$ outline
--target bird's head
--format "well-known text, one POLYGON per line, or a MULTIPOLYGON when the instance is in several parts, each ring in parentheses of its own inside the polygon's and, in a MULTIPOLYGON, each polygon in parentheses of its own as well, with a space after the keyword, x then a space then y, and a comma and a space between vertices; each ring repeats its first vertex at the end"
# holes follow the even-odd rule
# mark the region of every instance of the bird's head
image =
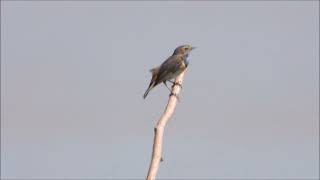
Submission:
POLYGON ((193 47, 190 45, 183 45, 178 47, 177 47, 174 52, 173 55, 181 54, 182 55, 186 55, 190 53, 194 48, 195 50, 195 47, 193 47))

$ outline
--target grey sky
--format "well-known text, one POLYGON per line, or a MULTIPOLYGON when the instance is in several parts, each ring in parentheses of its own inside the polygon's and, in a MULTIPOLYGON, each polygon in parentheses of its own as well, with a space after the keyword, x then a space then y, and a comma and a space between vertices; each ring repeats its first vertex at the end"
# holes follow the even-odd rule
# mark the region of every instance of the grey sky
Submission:
POLYGON ((88 179, 145 178, 151 154, 154 125, 163 111, 169 94, 167 89, 162 85, 152 90, 146 100, 141 99, 150 79, 149 69, 160 64, 173 53, 175 47, 182 44, 189 44, 199 47, 190 55, 190 65, 186 75, 176 112, 166 128, 164 144, 164 161, 160 167, 158 178, 259 179, 319 179, 319 5, 317 1, 297 1, 265 2, 261 1, 145 2, 80 1, 58 2, 21 1, 15 2, 1 1, 1 178, 42 179, 84 178, 88 179))

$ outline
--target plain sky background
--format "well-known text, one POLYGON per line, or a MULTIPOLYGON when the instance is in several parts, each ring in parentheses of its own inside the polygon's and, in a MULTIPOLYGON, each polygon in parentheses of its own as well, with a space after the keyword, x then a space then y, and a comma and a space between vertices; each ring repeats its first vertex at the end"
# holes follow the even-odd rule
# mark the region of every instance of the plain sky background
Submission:
POLYGON ((163 162, 156 177, 163 179, 173 178, 244 179, 319 179, 319 1, 290 1, 272 2, 254 1, 150 2, 74 1, 64 2, 16 1, 1 1, 1 178, 28 179, 88 179, 145 178, 151 155, 154 127, 167 102, 169 92, 164 85, 157 86, 144 101, 141 97, 149 84, 150 76, 149 69, 162 63, 178 45, 189 44, 199 47, 190 55, 190 65, 186 74, 178 106, 165 131, 163 162))

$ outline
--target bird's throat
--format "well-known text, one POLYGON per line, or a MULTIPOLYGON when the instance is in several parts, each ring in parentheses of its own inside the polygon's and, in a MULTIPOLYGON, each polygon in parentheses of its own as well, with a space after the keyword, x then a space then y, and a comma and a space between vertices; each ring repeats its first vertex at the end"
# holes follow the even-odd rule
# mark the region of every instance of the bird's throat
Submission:
POLYGON ((186 56, 183 62, 184 62, 185 66, 187 67, 189 63, 188 56, 187 54, 186 56))

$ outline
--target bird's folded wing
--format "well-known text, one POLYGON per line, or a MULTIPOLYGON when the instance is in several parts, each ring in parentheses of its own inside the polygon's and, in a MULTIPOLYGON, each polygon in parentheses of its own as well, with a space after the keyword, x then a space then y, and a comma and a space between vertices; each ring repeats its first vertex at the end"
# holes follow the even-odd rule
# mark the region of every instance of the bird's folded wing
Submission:
POLYGON ((171 56, 161 65, 159 71, 157 81, 160 82, 170 79, 171 79, 170 76, 180 70, 181 62, 183 61, 183 57, 179 56, 171 56))

